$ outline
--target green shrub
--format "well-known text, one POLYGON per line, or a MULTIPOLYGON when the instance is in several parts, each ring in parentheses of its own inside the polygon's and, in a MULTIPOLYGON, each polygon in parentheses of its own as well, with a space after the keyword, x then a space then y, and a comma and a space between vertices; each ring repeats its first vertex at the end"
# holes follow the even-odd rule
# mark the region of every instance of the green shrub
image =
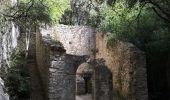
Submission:
POLYGON ((11 64, 10 62, 11 67, 7 69, 9 70, 8 71, 6 75, 5 81, 5 85, 7 88, 7 90, 10 96, 10 100, 24 100, 22 99, 26 100, 30 98, 30 79, 29 75, 28 70, 26 67, 26 62, 24 58, 24 53, 20 52, 22 53, 18 52, 20 53, 16 53, 12 55, 11 60, 11 64))

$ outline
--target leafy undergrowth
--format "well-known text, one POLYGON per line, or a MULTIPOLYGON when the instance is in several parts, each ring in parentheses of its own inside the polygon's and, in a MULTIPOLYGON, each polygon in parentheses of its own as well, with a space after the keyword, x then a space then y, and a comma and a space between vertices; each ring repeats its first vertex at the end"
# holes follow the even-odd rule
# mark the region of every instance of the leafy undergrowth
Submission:
POLYGON ((16 53, 12 55, 11 60, 11 64, 10 62, 11 67, 7 69, 9 70, 8 71, 5 78, 5 85, 7 88, 7 90, 10 96, 10 100, 28 100, 30 97, 30 77, 26 67, 26 62, 24 58, 24 53, 20 52, 18 53, 16 53))

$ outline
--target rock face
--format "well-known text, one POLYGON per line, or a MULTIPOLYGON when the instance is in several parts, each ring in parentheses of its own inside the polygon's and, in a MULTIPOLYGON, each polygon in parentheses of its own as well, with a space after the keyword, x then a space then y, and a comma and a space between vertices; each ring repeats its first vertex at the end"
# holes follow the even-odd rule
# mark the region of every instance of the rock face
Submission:
POLYGON ((7 93, 4 93, 3 89, 4 87, 4 83, 2 79, 0 77, 0 100, 9 100, 9 97, 7 93))
MULTIPOLYGON (((19 32, 17 26, 12 22, 5 18, 4 17, 1 13, 0 15, 0 100, 9 100, 9 99, 8 95, 4 93, 3 88, 5 88, 3 84, 3 82, 1 78, 4 78, 6 73, 7 73, 7 68, 11 66, 9 66, 10 61, 10 57, 13 52, 13 51, 17 44, 17 37, 19 36, 19 32)), ((9 7, 11 3, 11 0, 1 0, 0 3, 0 12, 3 13, 6 11, 7 6, 9 7)))
POLYGON ((8 26, 6 25, 5 29, 1 29, 2 31, 0 33, 0 48, 1 46, 0 51, 0 63, 1 61, 0 66, 0 70, 1 68, 6 70, 5 66, 6 67, 10 67, 9 64, 10 60, 9 62, 10 57, 13 52, 14 48, 16 48, 17 44, 17 39, 19 35, 18 27, 12 22, 8 22, 8 26))
POLYGON ((36 59, 37 65, 44 91, 47 96, 47 100, 75 100, 76 78, 76 71, 80 64, 86 62, 90 64, 93 68, 92 85, 92 96, 93 100, 148 100, 146 72, 145 59, 145 54, 133 45, 129 43, 124 42, 117 40, 112 42, 110 50, 108 49, 106 39, 107 41, 107 34, 99 33, 95 33, 95 30, 92 28, 84 26, 68 26, 63 25, 41 30, 42 34, 38 32, 36 35, 36 59))

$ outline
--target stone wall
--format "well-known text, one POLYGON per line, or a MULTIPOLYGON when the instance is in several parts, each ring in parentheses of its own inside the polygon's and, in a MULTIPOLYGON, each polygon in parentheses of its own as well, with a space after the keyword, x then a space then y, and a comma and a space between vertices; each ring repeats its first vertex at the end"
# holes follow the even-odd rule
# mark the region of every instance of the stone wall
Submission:
POLYGON ((75 89, 76 82, 75 78, 76 71, 79 65, 84 62, 91 56, 93 57, 86 62, 90 63, 94 67, 93 84, 93 100, 148 100, 147 85, 146 72, 146 68, 145 54, 133 45, 129 43, 124 42, 117 40, 111 42, 114 43, 109 45, 113 46, 108 50, 107 43, 107 34, 99 33, 96 34, 94 29, 89 27, 83 26, 70 26, 60 25, 54 27, 45 29, 41 29, 42 36, 41 38, 41 34, 37 34, 36 45, 36 55, 39 72, 42 79, 43 85, 48 94, 47 95, 49 100, 75 100, 75 89))
MULTIPOLYGON (((47 86, 43 86, 45 85, 43 83, 45 82, 41 82, 45 79, 45 77, 41 77, 41 74, 39 74, 41 70, 38 70, 38 66, 36 66, 40 64, 38 62, 37 64, 36 53, 37 55, 36 48, 37 50, 35 42, 36 40, 36 35, 33 31, 30 35, 29 50, 28 49, 27 62, 27 68, 29 72, 31 87, 30 94, 30 99, 33 100, 47 100, 45 99, 49 96, 47 96, 47 91, 46 93, 47 89, 46 90, 47 86)), ((20 35, 22 36, 19 41, 19 45, 17 46, 19 46, 21 51, 24 51, 22 50, 26 51, 25 50, 24 46, 25 47, 24 43, 25 45, 25 37, 24 35, 20 35)), ((39 56, 41 56, 40 54, 39 56)), ((47 74, 46 75, 47 77, 47 74)))
POLYGON ((79 95, 85 94, 85 90, 86 86, 85 88, 85 82, 84 78, 79 75, 76 75, 76 94, 79 95))
POLYGON ((60 42, 56 41, 54 41, 51 37, 47 35, 42 37, 41 34, 37 33, 36 42, 36 56, 38 67, 39 73, 42 79, 43 86, 46 90, 48 98, 44 100, 74 100, 75 98, 75 89, 76 82, 75 77, 76 79, 76 73, 75 75, 78 65, 84 62, 85 62, 88 57, 89 56, 79 56, 66 54, 66 52, 64 48, 60 42))
POLYGON ((111 43, 114 43, 109 45, 113 47, 109 49, 108 50, 107 41, 107 34, 99 33, 96 36, 96 48, 98 52, 96 54, 96 58, 101 59, 101 58, 105 60, 105 63, 112 73, 113 91, 113 100, 148 100, 147 82, 146 67, 145 54, 133 45, 132 44, 116 40, 111 43))
MULTIPOLYGON (((48 85, 49 89, 49 99, 52 100, 56 100, 54 99, 61 100, 74 100, 75 98, 75 91, 76 79, 75 81, 76 75, 76 71, 78 67, 79 64, 83 63, 82 60, 83 58, 85 62, 85 60, 83 55, 94 55, 93 53, 95 46, 95 29, 92 28, 87 26, 72 26, 60 25, 45 29, 41 29, 42 36, 45 37, 51 37, 51 39, 56 41, 60 41, 64 47, 64 48, 66 51, 65 53, 61 55, 61 52, 58 52, 58 51, 62 51, 62 48, 56 47, 57 51, 58 50, 56 53, 54 50, 50 49, 47 50, 50 51, 50 61, 49 69, 46 69, 48 67, 45 67, 45 68, 46 72, 48 70, 49 72, 49 84, 48 85), (59 93, 62 89, 63 91, 59 93)), ((43 48, 52 48, 48 46, 50 45, 56 45, 56 44, 49 41, 45 41, 43 44, 47 43, 47 45, 43 48)), ((42 59, 43 56, 39 57, 42 59)), ((44 60, 40 60, 37 62, 42 61, 44 60)), ((46 65, 44 64, 40 62, 41 64, 46 65)), ((37 50, 40 48, 37 46, 38 49, 37 50)), ((41 66, 42 68, 44 67, 42 66, 41 66)), ((46 75, 45 73, 44 76, 46 75)))
POLYGON ((42 36, 38 31, 36 34, 36 61, 39 75, 40 75, 41 80, 43 87, 42 87, 44 90, 44 92, 46 96, 45 95, 46 99, 44 100, 48 100, 48 88, 49 78, 49 74, 50 58, 50 54, 49 47, 46 42, 42 40, 44 40, 42 36))
POLYGON ((50 28, 45 29, 41 29, 42 36, 43 35, 50 35, 56 40, 60 41, 63 45, 66 50, 67 55, 68 54, 77 55, 91 55, 93 50, 95 49, 95 29, 87 26, 73 26, 61 25, 57 25, 59 26, 55 26, 50 28))
POLYGON ((94 72, 95 70, 94 76, 95 74, 94 78, 95 82, 94 80, 94 85, 93 85, 95 89, 94 93, 95 95, 94 97, 93 95, 93 100, 116 100, 118 99, 113 99, 112 88, 113 90, 112 85, 112 76, 111 72, 107 67, 105 64, 105 60, 102 58, 100 59, 96 59, 95 62, 95 66, 94 70, 95 68, 94 72))
POLYGON ((49 85, 49 99, 52 100, 75 100, 76 82, 76 75, 75 75, 77 67, 82 63, 85 62, 86 58, 85 60, 86 57, 78 56, 69 55, 65 54, 59 55, 57 53, 53 55, 50 68, 49 85))

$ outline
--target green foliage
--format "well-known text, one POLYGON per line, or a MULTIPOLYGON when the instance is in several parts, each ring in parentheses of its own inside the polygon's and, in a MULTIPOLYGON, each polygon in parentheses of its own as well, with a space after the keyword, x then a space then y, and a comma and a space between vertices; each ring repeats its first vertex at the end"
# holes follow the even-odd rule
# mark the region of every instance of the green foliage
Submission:
MULTIPOLYGON (((166 40, 166 42, 169 38, 170 37, 168 29, 168 25, 161 20, 150 8, 144 7, 142 8, 142 12, 139 5, 137 5, 132 8, 127 8, 127 7, 126 3, 121 1, 122 2, 118 2, 112 7, 106 5, 101 11, 101 15, 104 19, 101 22, 98 27, 99 31, 112 33, 113 34, 109 37, 108 41, 110 41, 113 39, 120 39, 124 41, 128 41, 133 43, 137 46, 143 50, 145 50, 151 45, 155 45, 156 41, 160 43, 160 39, 162 41, 166 40)), ((152 52, 160 49, 158 46, 157 49, 151 50, 152 52)), ((109 44, 111 43, 109 42, 108 42, 109 44)))
POLYGON ((55 24, 59 22, 59 20, 64 12, 65 9, 69 9, 69 0, 18 0, 17 4, 14 4, 16 5, 10 7, 10 6, 7 7, 6 12, 3 13, 4 16, 2 17, 8 18, 8 19, 13 21, 23 29, 25 29, 31 26, 33 29, 36 26, 40 26, 48 24, 55 24))
POLYGON ((2 34, 2 35, 9 32, 9 27, 10 27, 9 23, 10 23, 7 18, 4 17, 1 13, 5 12, 5 10, 7 7, 8 4, 9 6, 9 1, 11 0, 8 0, 4 1, 0 1, 0 31, 1 29, 0 34, 2 34))
POLYGON ((119 2, 115 4, 114 7, 111 7, 107 6, 103 7, 102 12, 101 10, 101 15, 106 19, 102 20, 101 24, 99 26, 99 30, 105 32, 110 32, 116 35, 124 34, 126 32, 124 31, 129 31, 131 27, 129 27, 133 22, 139 11, 137 7, 135 7, 131 9, 127 8, 124 2, 119 2))
POLYGON ((27 27, 31 25, 34 26, 41 25, 43 23, 47 23, 47 24, 51 23, 51 19, 49 13, 48 8, 44 6, 44 5, 39 2, 35 2, 29 3, 20 2, 16 7, 13 12, 17 11, 18 14, 17 14, 15 19, 14 19, 17 24, 19 25, 23 25, 23 22, 26 27, 27 27))
POLYGON ((95 27, 99 24, 101 19, 102 19, 99 12, 102 7, 101 5, 104 3, 104 0, 71 0, 70 6, 71 5, 70 9, 67 9, 62 16, 61 21, 60 19, 60 23, 68 25, 89 25, 95 27))
POLYGON ((50 15, 53 22, 54 23, 58 23, 61 18, 63 13, 64 13, 65 10, 70 8, 70 2, 69 1, 71 0, 45 0, 45 4, 49 7, 50 15))
MULTIPOLYGON (((41 13, 47 12, 47 15, 49 16, 45 16, 43 17, 42 15, 43 20, 44 18, 51 19, 52 23, 58 23, 58 22, 65 10, 66 9, 67 9, 71 6, 68 4, 70 4, 69 0, 42 0, 44 1, 39 0, 36 0, 32 1, 36 7, 37 4, 37 7, 35 8, 40 9, 40 11, 38 10, 36 13, 41 16, 41 13), (51 18, 48 18, 49 17, 51 18)), ((30 1, 28 0, 23 0, 28 2, 30 1)), ((33 8, 34 10, 34 7, 33 8)))
POLYGON ((140 5, 134 5, 134 6, 130 8, 125 4, 127 3, 120 1, 122 2, 116 2, 113 6, 109 6, 105 5, 100 12, 103 19, 102 19, 100 24, 98 26, 99 31, 106 32, 110 32, 111 34, 108 38, 108 44, 107 42, 108 47, 114 46, 115 41, 113 40, 117 39, 130 42, 134 44, 142 50, 145 51, 147 62, 147 71, 148 79, 149 99, 152 100, 162 100, 162 99, 166 100, 170 97, 167 91, 169 91, 167 81, 168 80, 167 73, 170 73, 166 70, 170 67, 167 64, 170 53, 170 35, 169 33, 170 27, 167 21, 166 22, 156 14, 154 10, 150 7, 152 5, 145 5, 145 7, 141 7, 140 5))
POLYGON ((28 71, 28 69, 26 67, 26 61, 24 59, 24 53, 20 52, 16 53, 14 53, 11 58, 10 68, 8 68, 8 71, 5 78, 5 85, 7 88, 7 90, 10 96, 10 100, 22 100, 29 99, 30 97, 30 79, 29 79, 30 77, 28 71))

